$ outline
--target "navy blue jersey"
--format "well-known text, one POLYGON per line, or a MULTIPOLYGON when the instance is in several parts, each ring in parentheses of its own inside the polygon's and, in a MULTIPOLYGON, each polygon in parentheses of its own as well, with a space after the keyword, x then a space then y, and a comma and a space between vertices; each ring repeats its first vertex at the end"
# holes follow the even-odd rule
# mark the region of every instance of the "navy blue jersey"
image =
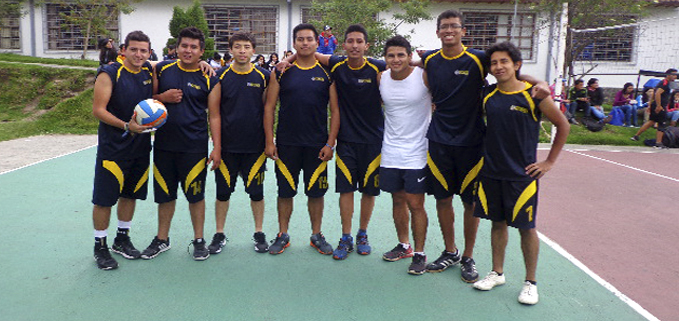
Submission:
POLYGON ((167 123, 156 131, 154 146, 158 149, 168 151, 194 153, 208 152, 207 100, 210 93, 219 80, 217 77, 210 77, 202 73, 199 69, 193 70, 188 70, 181 68, 178 61, 163 61, 156 65, 158 88, 159 94, 171 89, 181 89, 183 94, 181 102, 177 103, 164 103, 168 111, 167 123))
POLYGON ((423 57, 424 64, 432 97, 432 101, 436 106, 427 135, 428 139, 442 144, 458 146, 473 146, 479 144, 483 140, 484 127, 481 108, 481 91, 484 85, 487 72, 485 68, 489 63, 484 51, 464 48, 463 52, 455 57, 446 57, 440 49, 427 52, 423 57))
POLYGON ((354 69, 349 66, 348 59, 344 57, 332 56, 329 61, 332 78, 336 85, 339 103, 341 124, 339 130, 338 139, 342 141, 360 143, 378 144, 382 142, 384 124, 384 120, 379 89, 377 81, 377 75, 386 69, 386 62, 370 58, 366 58, 364 63, 360 68, 354 69))
POLYGON ((221 137, 222 151, 232 153, 261 153, 264 149, 263 111, 264 109, 263 96, 268 83, 270 72, 264 68, 252 66, 248 72, 240 73, 229 67, 221 69, 218 73, 221 85, 221 103, 220 107, 221 123, 221 137))
POLYGON ((288 69, 283 72, 276 71, 277 78, 280 85, 280 105, 276 141, 279 144, 294 146, 321 146, 327 142, 328 134, 328 114, 329 88, 331 84, 331 78, 328 71, 317 62, 314 66, 307 68, 301 68, 295 63, 288 69))
POLYGON ((539 135, 541 113, 538 107, 542 100, 532 98, 529 90, 533 86, 525 82, 525 89, 515 92, 504 92, 499 90, 496 85, 490 86, 485 90, 486 95, 483 101, 483 107, 486 113, 487 127, 484 143, 484 159, 481 175, 487 177, 500 180, 521 181, 528 181, 534 179, 525 173, 525 167, 535 162, 539 135))
MULTIPOLYGON (((131 119, 136 105, 141 101, 152 97, 153 90, 152 81, 152 68, 150 64, 146 63, 139 72, 132 71, 120 63, 116 62, 110 65, 102 65, 101 73, 106 73, 112 80, 112 93, 106 108, 111 113, 118 118, 126 122, 131 119)), ((127 135, 123 136, 124 130, 107 124, 100 121, 98 131, 98 145, 97 154, 99 158, 107 160, 133 159, 149 153, 151 149, 150 135, 146 134, 136 135, 127 135)))

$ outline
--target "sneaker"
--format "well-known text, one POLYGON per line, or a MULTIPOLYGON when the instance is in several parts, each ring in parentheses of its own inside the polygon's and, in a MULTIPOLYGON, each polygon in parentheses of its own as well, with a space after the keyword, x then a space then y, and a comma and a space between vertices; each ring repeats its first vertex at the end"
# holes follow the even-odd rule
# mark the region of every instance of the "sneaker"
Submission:
MULTIPOLYGON (((193 255, 193 259, 197 261, 203 261, 208 259, 210 255, 210 251, 206 248, 206 243, 204 239, 203 238, 199 238, 192 241, 192 242, 194 249, 193 255)), ((221 247, 220 250, 221 252, 221 247)))
POLYGON ((400 242, 397 246, 390 251, 383 254, 382 258, 387 261, 393 262, 404 258, 408 258, 413 256, 413 251, 412 246, 410 247, 406 250, 400 242))
POLYGON ((409 267, 408 272, 409 274, 416 275, 420 275, 424 274, 427 270, 426 265, 426 255, 419 254, 415 254, 413 257, 412 262, 409 267))
POLYGON ((669 148, 662 143, 656 143, 654 146, 655 149, 667 149, 669 148))
POLYGON ((537 285, 533 284, 526 280, 519 295, 518 300, 521 304, 532 305, 537 304, 539 300, 537 285))
POLYGON ((631 141, 639 141, 640 137, 639 139, 639 136, 635 135, 629 139, 633 140, 631 141))
POLYGON ((265 233, 261 232, 255 232, 253 236, 254 242, 255 240, 254 246, 254 250, 258 253, 266 253, 269 249, 269 247, 266 241, 266 238, 265 233))
POLYGON ((113 258, 109 252, 108 247, 94 246, 94 259, 96 262, 99 269, 105 270, 109 270, 116 269, 118 265, 117 261, 113 258))
POLYGON ((223 247, 225 246, 227 239, 224 233, 215 233, 212 240, 210 245, 208 247, 210 254, 217 254, 221 252, 223 247))
POLYGON ((428 272, 432 273, 441 272, 445 270, 449 267, 460 263, 461 258, 459 254, 459 249, 454 255, 444 250, 438 259, 431 263, 427 265, 428 272))
POLYGON ((461 260, 461 277, 463 281, 469 283, 475 283, 478 279, 478 275, 473 258, 463 256, 461 260))
POLYGON ((169 239, 164 241, 160 239, 156 236, 152 241, 150 245, 141 253, 141 259, 152 259, 159 255, 159 254, 168 250, 171 248, 169 239))
POLYGON ((368 241, 368 239, 367 234, 357 234, 356 239, 356 245, 357 253, 361 255, 369 255, 371 252, 371 247, 368 241))
POLYGON ((132 260, 137 259, 141 257, 141 253, 135 248, 130 239, 128 235, 119 235, 114 239, 114 243, 111 248, 112 252, 122 255, 124 258, 132 260))
POLYGON ((354 248, 353 245, 353 238, 350 236, 346 237, 343 237, 340 239, 338 247, 333 251, 333 258, 337 260, 343 260, 347 258, 349 253, 353 252, 354 248))
POLYGON ((332 246, 325 240, 325 238, 322 233, 317 233, 319 234, 315 234, 310 237, 310 246, 311 246, 318 250, 318 252, 325 255, 329 255, 332 254, 333 250, 332 246))
POLYGON ((279 233, 269 248, 269 253, 272 254, 279 254, 284 252, 285 248, 289 247, 290 245, 290 239, 288 234, 286 233, 279 233))
POLYGON ((504 274, 500 276, 496 271, 491 271, 485 278, 481 280, 474 283, 473 287, 479 290, 486 291, 490 290, 497 286, 505 284, 505 278, 504 274))

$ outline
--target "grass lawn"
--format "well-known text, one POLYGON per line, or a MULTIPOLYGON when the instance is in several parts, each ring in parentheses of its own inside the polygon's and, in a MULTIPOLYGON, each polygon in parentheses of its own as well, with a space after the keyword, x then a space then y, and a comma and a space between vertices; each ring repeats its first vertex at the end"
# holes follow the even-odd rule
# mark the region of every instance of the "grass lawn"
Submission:
POLYGON ((8 53, 0 53, 0 61, 17 62, 50 64, 71 66, 92 67, 96 68, 100 65, 98 61, 91 60, 69 59, 65 59, 61 58, 57 59, 51 58, 44 58, 34 57, 8 53))

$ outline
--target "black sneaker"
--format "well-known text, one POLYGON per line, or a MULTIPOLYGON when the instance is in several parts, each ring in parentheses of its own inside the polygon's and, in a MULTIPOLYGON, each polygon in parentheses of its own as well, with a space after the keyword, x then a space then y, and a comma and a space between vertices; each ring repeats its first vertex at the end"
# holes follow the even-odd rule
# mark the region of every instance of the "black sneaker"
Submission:
POLYGON ((629 139, 633 140, 631 141, 639 141, 640 137, 639 139, 639 136, 635 135, 629 139))
POLYGON ((283 253, 286 248, 290 246, 290 239, 288 234, 286 233, 279 233, 269 248, 269 253, 272 254, 278 254, 283 253))
POLYGON ((141 259, 152 259, 159 255, 159 254, 168 250, 171 248, 170 243, 169 237, 166 241, 161 240, 156 236, 152 241, 150 245, 141 253, 141 259))
POLYGON ((214 235, 210 245, 208 247, 210 254, 217 254, 221 252, 223 247, 225 246, 227 239, 224 233, 216 233, 214 235))
POLYGON ((109 252, 108 247, 104 247, 96 245, 94 248, 94 259, 96 262, 99 269, 105 270, 109 270, 116 269, 118 265, 117 261, 113 258, 109 252))
POLYGON ((442 272, 449 267, 460 263, 461 258, 459 254, 459 250, 458 249, 454 255, 444 250, 439 258, 433 262, 427 265, 428 272, 436 273, 437 272, 442 272))
POLYGON ((128 235, 119 235, 114 239, 114 243, 111 248, 111 251, 115 253, 123 256, 124 258, 132 260, 137 259, 141 257, 141 253, 135 248, 130 239, 128 235))
POLYGON ((421 275, 425 273, 427 269, 426 266, 426 255, 418 254, 414 254, 413 258, 408 270, 408 273, 414 275, 421 275))
POLYGON ((408 258, 413 256, 413 251, 412 246, 410 247, 406 250, 400 242, 397 246, 390 251, 383 254, 382 258, 387 261, 393 262, 404 258, 408 258))
POLYGON ((254 250, 258 253, 266 253, 269 249, 269 247, 266 241, 266 238, 265 233, 261 232, 257 232, 253 234, 254 244, 254 250))
POLYGON ((197 261, 203 261, 209 258, 210 254, 210 252, 206 247, 206 243, 204 239, 203 238, 199 238, 192 241, 192 242, 194 249, 193 255, 193 259, 197 261))
POLYGON ((478 279, 478 275, 473 258, 463 256, 461 260, 461 279, 465 282, 470 283, 475 283, 478 279))
POLYGON ((325 240, 325 238, 322 233, 317 233, 319 234, 315 234, 310 237, 310 246, 314 247, 318 252, 325 255, 329 255, 332 254, 333 250, 332 246, 325 240))

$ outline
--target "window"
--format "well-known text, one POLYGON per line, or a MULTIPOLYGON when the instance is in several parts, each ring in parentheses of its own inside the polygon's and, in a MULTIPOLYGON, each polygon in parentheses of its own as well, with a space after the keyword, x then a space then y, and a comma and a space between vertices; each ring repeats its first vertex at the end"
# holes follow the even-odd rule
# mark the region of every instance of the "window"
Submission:
POLYGON ((310 6, 301 6, 301 23, 310 23, 311 20, 320 21, 322 21, 322 15, 319 13, 315 14, 312 14, 312 10, 310 6))
MULTIPOLYGON (((81 32, 80 27, 72 23, 68 23, 64 17, 73 13, 77 14, 81 9, 74 5, 67 5, 48 3, 45 6, 47 42, 47 49, 52 50, 82 50, 84 46, 83 42, 84 36, 81 32)), ((119 35, 119 22, 118 24, 119 15, 113 15, 113 18, 107 21, 106 29, 113 35, 119 35)), ((91 40, 87 47, 89 49, 96 50, 96 40, 99 35, 91 35, 91 40)))
POLYGON ((18 15, 0 18, 0 49, 8 49, 12 50, 21 49, 20 34, 20 16, 18 15))
MULTIPOLYGON (((622 25, 598 29, 594 28, 590 31, 578 32, 573 33, 573 40, 572 46, 574 53, 578 55, 576 61, 599 61, 622 62, 632 62, 635 37, 637 33, 637 25, 622 25)), ((623 17, 623 21, 634 21, 637 17, 623 17)), ((591 26, 595 28, 600 26, 591 26)))
POLYGON ((535 24, 536 16, 532 13, 521 12, 517 13, 516 23, 513 22, 514 16, 513 12, 494 12, 464 11, 464 15, 466 31, 466 35, 463 39, 464 44, 471 48, 485 50, 493 44, 498 42, 511 41, 521 50, 524 61, 533 59, 533 52, 535 32, 536 27, 535 24))
POLYGON ((254 7, 219 5, 203 5, 209 30, 212 36, 215 40, 216 50, 222 52, 228 52, 229 44, 229 37, 234 33, 240 31, 244 31, 252 33, 255 37, 257 44, 257 52, 266 55, 269 53, 277 52, 278 28, 278 6, 258 6, 254 7))

